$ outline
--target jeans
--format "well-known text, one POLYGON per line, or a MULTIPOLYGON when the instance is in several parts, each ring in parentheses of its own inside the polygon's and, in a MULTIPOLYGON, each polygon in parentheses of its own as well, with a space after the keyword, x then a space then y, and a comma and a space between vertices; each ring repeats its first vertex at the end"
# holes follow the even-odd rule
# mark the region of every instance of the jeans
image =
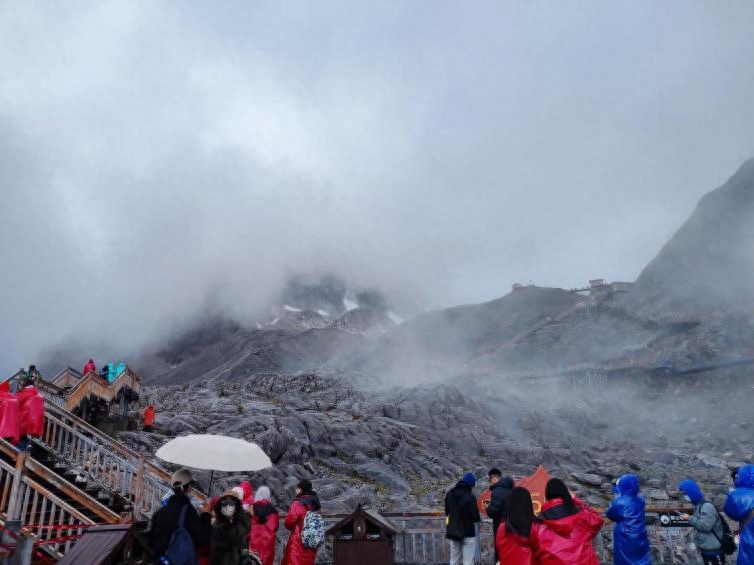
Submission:
POLYGON ((461 540, 450 540, 450 565, 474 565, 476 549, 476 537, 468 537, 461 540))

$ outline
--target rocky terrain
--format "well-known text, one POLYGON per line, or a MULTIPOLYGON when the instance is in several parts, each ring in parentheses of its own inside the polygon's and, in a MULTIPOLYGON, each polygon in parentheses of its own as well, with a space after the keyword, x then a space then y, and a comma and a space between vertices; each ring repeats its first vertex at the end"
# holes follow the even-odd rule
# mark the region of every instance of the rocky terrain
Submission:
MULTIPOLYGON (((667 504, 678 498, 675 488, 681 478, 695 477, 713 498, 724 496, 729 484, 728 466, 754 459, 750 437, 754 361, 754 162, 747 162, 725 186, 704 197, 690 219, 647 267, 634 284, 581 292, 525 286, 491 302, 423 313, 401 324, 379 292, 354 293, 336 278, 290 283, 269 315, 251 325, 215 318, 175 341, 145 364, 150 387, 145 395, 157 401, 159 413, 155 433, 124 433, 121 438, 152 453, 168 437, 187 432, 224 433, 259 442, 276 466, 253 477, 255 484, 269 483, 280 503, 288 503, 296 477, 313 477, 329 511, 346 511, 358 501, 370 500, 386 510, 439 508, 443 492, 464 470, 471 469, 481 478, 493 464, 516 476, 528 475, 540 464, 567 480, 593 505, 604 505, 610 497, 612 479, 629 470, 641 475, 649 503, 667 504)), ((219 486, 237 481, 240 477, 225 476, 219 486)))

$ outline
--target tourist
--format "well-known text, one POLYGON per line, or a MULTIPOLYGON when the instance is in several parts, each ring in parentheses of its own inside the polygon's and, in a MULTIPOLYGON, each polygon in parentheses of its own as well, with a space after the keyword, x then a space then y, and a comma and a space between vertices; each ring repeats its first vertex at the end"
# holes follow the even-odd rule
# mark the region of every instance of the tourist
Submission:
POLYGON ((477 527, 480 522, 480 515, 476 499, 472 491, 477 481, 472 473, 467 472, 462 478, 445 496, 446 536, 450 541, 450 565, 473 565, 475 559, 477 540, 477 527))
POLYGON ((249 547, 250 552, 257 555, 263 565, 273 565, 275 558, 276 536, 279 525, 279 515, 272 503, 270 489, 266 486, 261 486, 257 492, 253 501, 249 547))
MULTIPOLYGON (((298 482, 295 498, 285 519, 285 526, 290 532, 281 565, 314 565, 317 553, 317 547, 306 547, 313 544, 304 542, 302 535, 307 514, 312 513, 318 514, 321 508, 319 499, 313 488, 311 481, 305 479, 298 482)), ((324 526, 320 517, 318 521, 322 532, 316 532, 324 541, 324 526)))
POLYGON ((599 565, 599 560, 593 548, 592 541, 603 527, 603 521, 597 512, 589 508, 571 494, 564 482, 559 479, 553 478, 548 481, 545 491, 545 502, 542 507, 541 519, 544 525, 539 531, 535 560, 538 565, 599 565))
POLYGON ((245 511, 249 511, 255 499, 253 487, 249 481, 242 481, 239 486, 240 486, 243 492, 242 500, 242 504, 245 511))
POLYGON ((96 373, 96 367, 94 361, 90 358, 86 364, 83 369, 83 375, 85 376, 91 372, 92 373, 96 373))
POLYGON ((728 494, 724 507, 725 514, 734 520, 739 521, 739 539, 737 565, 749 565, 754 564, 754 465, 749 464, 739 468, 737 473, 734 490, 728 494))
POLYGON ((533 565, 539 542, 538 530, 542 528, 542 523, 535 518, 531 495, 528 490, 522 487, 514 487, 507 498, 507 509, 506 518, 497 530, 495 538, 496 559, 499 563, 507 565, 533 565))
POLYGON ((25 381, 22 386, 33 386, 39 388, 39 384, 42 379, 42 375, 37 369, 35 365, 30 365, 25 377, 25 381))
POLYGON ((699 551, 705 565, 723 565, 725 561, 722 546, 722 542, 725 531, 722 523, 722 519, 714 505, 705 499, 699 486, 692 480, 684 480, 679 485, 679 490, 683 492, 685 500, 695 506, 693 515, 681 514, 681 518, 687 521, 694 529, 694 544, 699 551))
POLYGON ((156 412, 155 408, 152 402, 149 402, 143 413, 143 430, 146 432, 151 432, 154 424, 156 412))
POLYGON ((190 535, 196 550, 209 547, 212 533, 211 515, 207 506, 198 511, 193 507, 189 497, 193 480, 191 473, 185 469, 180 469, 171 476, 171 484, 173 492, 166 505, 156 511, 152 517, 149 535, 149 543, 154 555, 154 564, 159 564, 161 559, 168 550, 173 533, 178 529, 179 519, 184 512, 184 527, 190 535))
POLYGON ((250 527, 250 521, 248 513, 244 512, 242 508, 241 500, 236 492, 229 490, 222 495, 213 507, 215 519, 212 530, 211 555, 211 565, 240 565, 242 551, 247 546, 250 527))
MULTIPOLYGON (((506 507, 506 502, 514 486, 514 482, 512 478, 508 476, 503 476, 499 468, 492 468, 488 473, 490 496, 489 504, 486 509, 487 516, 493 520, 493 546, 494 544, 495 535, 501 522, 505 520, 507 510, 506 507)), ((495 546, 495 562, 499 561, 498 560, 497 550, 495 546)))
POLYGON ((613 532, 613 556, 615 565, 651 565, 650 549, 645 521, 645 501, 639 494, 639 478, 629 473, 620 477, 616 483, 614 489, 615 496, 606 513, 607 517, 616 523, 613 532))
POLYGON ((505 520, 507 509, 506 503, 511 491, 514 487, 514 482, 512 478, 508 476, 503 476, 501 471, 496 468, 491 468, 488 474, 488 478, 490 483, 490 502, 486 509, 487 516, 493 520, 493 534, 497 529, 501 522, 505 520))

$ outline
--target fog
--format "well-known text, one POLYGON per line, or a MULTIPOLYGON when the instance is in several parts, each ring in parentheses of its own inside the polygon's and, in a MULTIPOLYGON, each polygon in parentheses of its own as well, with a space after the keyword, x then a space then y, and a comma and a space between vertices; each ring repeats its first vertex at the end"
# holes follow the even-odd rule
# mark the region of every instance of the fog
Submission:
POLYGON ((574 288, 595 277, 632 281, 689 214, 701 195, 723 183, 754 150, 753 4, 743 3, 627 2, 390 3, 344 2, 199 5, 5 3, 0 8, 0 211, 0 371, 9 372, 50 350, 73 345, 92 354, 125 355, 159 342, 208 312, 247 318, 270 301, 293 272, 332 272, 356 284, 379 288, 408 311, 490 299, 504 294, 515 281, 574 288))

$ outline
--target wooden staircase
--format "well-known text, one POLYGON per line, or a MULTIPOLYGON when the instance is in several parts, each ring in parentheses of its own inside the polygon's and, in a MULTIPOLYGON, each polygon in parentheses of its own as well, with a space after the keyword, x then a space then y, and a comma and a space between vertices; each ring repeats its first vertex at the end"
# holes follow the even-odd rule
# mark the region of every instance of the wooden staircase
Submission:
POLYGON ((92 398, 100 400, 108 404, 119 398, 119 394, 126 388, 139 395, 141 378, 127 365, 125 369, 114 381, 110 382, 91 371, 85 375, 69 367, 65 369, 49 382, 44 380, 39 383, 40 392, 49 400, 55 404, 71 412, 77 409, 84 400, 92 398))
MULTIPOLYGON (((45 382, 42 386, 48 400, 45 404, 45 423, 43 437, 31 441, 31 452, 22 452, 0 439, 0 530, 10 521, 22 524, 27 535, 34 538, 36 551, 45 551, 47 557, 55 560, 61 557, 90 524, 113 524, 147 519, 162 506, 162 498, 170 489, 170 472, 146 460, 144 454, 134 451, 68 411, 63 405, 66 396, 58 394, 57 385, 45 382)), ((197 491, 193 496, 204 502, 207 498, 197 491)), ((124 374, 123 384, 133 377, 124 374)))
MULTIPOLYGON (((45 413, 45 432, 38 446, 48 450, 52 457, 67 464, 71 470, 128 502, 134 519, 147 519, 161 506, 163 497, 170 489, 171 473, 146 459, 144 455, 129 448, 66 410, 54 405, 47 405, 45 413)), ((203 495, 195 493, 200 500, 204 499, 203 495)))

